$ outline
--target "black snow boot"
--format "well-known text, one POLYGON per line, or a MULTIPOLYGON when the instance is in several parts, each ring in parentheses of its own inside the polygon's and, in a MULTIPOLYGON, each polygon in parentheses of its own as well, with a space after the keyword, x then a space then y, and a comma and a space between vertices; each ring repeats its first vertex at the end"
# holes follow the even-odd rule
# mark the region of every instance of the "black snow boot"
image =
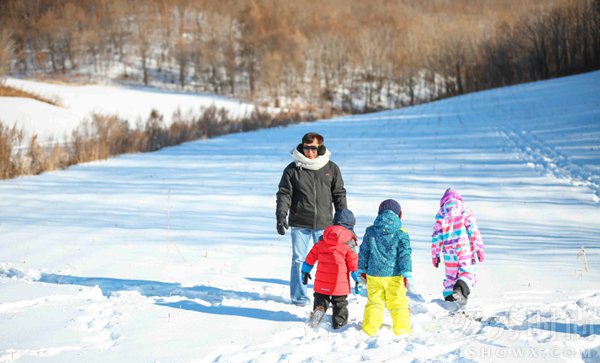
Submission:
POLYGON ((454 302, 455 300, 454 296, 452 295, 447 295, 449 296, 445 296, 444 299, 446 301, 450 302, 454 302))
POLYGON ((346 295, 342 296, 332 296, 331 298, 333 314, 332 319, 332 325, 334 329, 338 329, 346 325, 348 320, 349 313, 347 308, 348 304, 346 295))
POLYGON ((461 304, 466 304, 470 293, 470 290, 468 286, 464 281, 459 279, 454 286, 452 295, 457 302, 461 304))

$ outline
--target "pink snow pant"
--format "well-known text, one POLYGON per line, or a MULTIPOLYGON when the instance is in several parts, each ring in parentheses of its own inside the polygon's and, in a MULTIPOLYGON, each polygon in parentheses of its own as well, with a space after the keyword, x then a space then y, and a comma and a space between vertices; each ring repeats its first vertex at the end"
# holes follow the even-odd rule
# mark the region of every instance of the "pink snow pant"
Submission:
POLYGON ((443 292, 444 297, 452 295, 454 286, 459 279, 463 280, 471 288, 475 285, 477 281, 475 273, 476 273, 476 268, 474 259, 472 253, 466 253, 465 255, 457 256, 455 250, 444 250, 445 278, 443 282, 444 289, 443 292))

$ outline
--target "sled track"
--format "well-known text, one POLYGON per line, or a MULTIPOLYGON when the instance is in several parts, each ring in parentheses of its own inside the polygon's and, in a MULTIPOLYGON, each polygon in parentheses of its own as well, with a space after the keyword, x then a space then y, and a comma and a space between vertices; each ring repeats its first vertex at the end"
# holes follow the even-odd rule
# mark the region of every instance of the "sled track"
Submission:
POLYGON ((533 133, 519 128, 515 125, 505 119, 499 126, 499 132, 508 142, 511 147, 516 150, 520 158, 532 164, 538 169, 546 172, 573 185, 580 186, 586 186, 592 191, 596 198, 596 200, 600 200, 600 176, 588 168, 573 161, 568 157, 562 154, 553 147, 549 145, 533 133))

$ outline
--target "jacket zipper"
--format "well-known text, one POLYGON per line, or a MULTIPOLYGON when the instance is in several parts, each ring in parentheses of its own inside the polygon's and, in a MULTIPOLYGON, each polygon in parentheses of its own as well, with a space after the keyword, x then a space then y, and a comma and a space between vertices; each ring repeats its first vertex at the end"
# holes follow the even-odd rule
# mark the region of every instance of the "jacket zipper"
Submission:
POLYGON ((317 215, 318 211, 317 202, 317 195, 315 178, 313 178, 313 183, 314 201, 314 214, 313 225, 313 229, 316 229, 317 215))

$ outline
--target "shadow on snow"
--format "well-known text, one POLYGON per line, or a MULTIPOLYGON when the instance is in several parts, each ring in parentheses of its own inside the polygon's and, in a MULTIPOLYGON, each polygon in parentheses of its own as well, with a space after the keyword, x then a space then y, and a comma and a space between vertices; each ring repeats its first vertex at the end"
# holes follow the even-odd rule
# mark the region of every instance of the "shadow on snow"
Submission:
POLYGON ((178 302, 157 301, 157 305, 211 314, 237 316, 250 318, 283 322, 304 321, 304 319, 285 311, 272 311, 261 309, 242 307, 229 306, 219 305, 215 306, 205 305, 189 300, 176 301, 178 302))
POLYGON ((586 338, 593 335, 600 335, 600 325, 591 323, 589 324, 578 325, 578 324, 555 322, 539 322, 531 326, 534 328, 561 333, 570 334, 574 334, 578 335, 583 338, 586 338))
POLYGON ((246 279, 253 282, 267 283, 284 285, 287 286, 289 286, 289 281, 280 279, 275 279, 257 278, 247 277, 246 279))
MULTIPOLYGON (((266 320, 283 322, 296 321, 304 321, 304 319, 285 311, 273 311, 253 308, 222 305, 225 299, 260 301, 264 301, 288 304, 288 300, 276 295, 242 291, 226 290, 209 286, 201 286, 184 287, 180 284, 156 281, 119 279, 115 278, 91 277, 83 277, 55 274, 42 274, 38 281, 46 283, 77 285, 93 287, 98 286, 104 296, 110 297, 113 293, 121 291, 138 291, 142 296, 157 298, 155 303, 161 306, 219 315, 231 315, 266 320), (170 297, 182 297, 186 299, 178 301, 165 301, 170 297)), ((268 280, 277 283, 283 283, 278 280, 268 280)))

